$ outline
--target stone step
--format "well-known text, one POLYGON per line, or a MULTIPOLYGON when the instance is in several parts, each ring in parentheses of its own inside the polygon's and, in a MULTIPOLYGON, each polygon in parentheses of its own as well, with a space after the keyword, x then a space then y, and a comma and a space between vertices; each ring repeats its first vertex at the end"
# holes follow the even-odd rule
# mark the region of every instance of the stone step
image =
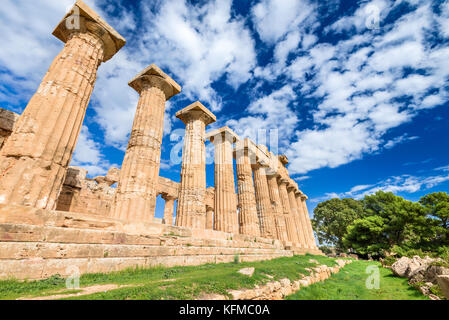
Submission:
POLYGON ((98 230, 56 227, 48 226, 40 226, 20 224, 0 224, 0 241, 7 242, 39 242, 62 243, 78 243, 101 244, 117 244, 140 245, 180 246, 226 247, 243 248, 258 248, 283 250, 283 248, 276 245, 250 241, 207 239, 196 239, 189 237, 182 237, 169 235, 161 236, 140 235, 121 232, 98 230))
POLYGON ((0 204, 0 224, 47 226, 77 229, 83 229, 120 232, 128 234, 138 235, 144 237, 148 236, 152 237, 169 235, 179 237, 193 238, 199 240, 233 240, 245 242, 254 242, 261 244, 283 248, 283 244, 278 240, 270 239, 239 234, 233 234, 213 230, 199 229, 193 229, 180 227, 148 222, 130 222, 106 217, 98 215, 38 209, 32 207, 0 204))
POLYGON ((140 245, 130 245, 120 244, 116 245, 104 244, 77 244, 57 243, 35 242, 0 242, 0 260, 11 259, 19 259, 40 258, 47 259, 88 258, 123 257, 154 257, 177 256, 206 255, 272 255, 270 254, 282 255, 286 253, 286 250, 243 248, 215 247, 190 247, 176 246, 172 247, 140 245))
MULTIPOLYGON (((182 265, 187 266, 199 265, 209 263, 226 263, 234 261, 234 255, 196 255, 192 256, 179 256, 145 257, 107 258, 79 258, 57 259, 44 259, 40 258, 16 260, 0 260, 0 278, 4 279, 13 277, 19 279, 43 279, 58 274, 64 277, 72 276, 76 274, 93 273, 105 273, 137 267, 148 267, 163 266, 170 267, 182 265)), ((266 255, 240 255, 239 260, 242 262, 249 262, 272 259, 287 256, 291 256, 291 252, 285 251, 282 253, 277 253, 266 255)))

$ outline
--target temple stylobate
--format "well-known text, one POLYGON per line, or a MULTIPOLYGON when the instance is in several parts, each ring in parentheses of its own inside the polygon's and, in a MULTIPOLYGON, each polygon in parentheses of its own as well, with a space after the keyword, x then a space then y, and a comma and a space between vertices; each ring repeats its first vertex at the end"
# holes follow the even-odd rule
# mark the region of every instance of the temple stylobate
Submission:
MULTIPOLYGON (((0 265, 0 278, 44 278, 55 274, 68 275, 67 268, 75 266, 83 273, 115 271, 133 266, 179 265, 230 262, 238 255, 242 261, 253 261, 307 253, 322 254, 316 244, 306 203, 307 197, 288 174, 288 157, 270 152, 268 147, 237 135, 231 128, 224 127, 206 132, 206 128, 219 119, 199 101, 179 110, 175 116, 185 124, 180 180, 176 182, 159 175, 166 101, 181 92, 181 87, 167 74, 152 63, 129 82, 129 86, 140 94, 127 148, 121 168, 111 168, 105 176, 90 178, 86 169, 69 166, 101 64, 106 63, 125 45, 125 39, 82 1, 78 0, 53 33, 64 45, 22 114, 0 109, 0 265), (206 144, 209 140, 214 146, 215 181, 212 187, 206 186, 206 144), (166 201, 162 219, 155 217, 157 196, 166 201), (68 20, 78 20, 80 25, 67 24, 68 20)), ((124 83, 123 90, 132 90, 124 83)))

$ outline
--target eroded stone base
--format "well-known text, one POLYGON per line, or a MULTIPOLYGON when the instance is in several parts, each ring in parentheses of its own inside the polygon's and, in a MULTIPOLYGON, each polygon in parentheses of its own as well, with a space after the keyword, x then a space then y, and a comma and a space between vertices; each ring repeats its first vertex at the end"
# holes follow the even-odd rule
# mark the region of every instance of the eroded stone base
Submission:
POLYGON ((68 277, 78 268, 80 273, 112 272, 135 266, 147 267, 161 265, 165 266, 196 265, 207 263, 216 263, 233 262, 237 254, 240 261, 253 261, 270 259, 297 254, 314 253, 305 249, 289 247, 277 240, 208 230, 183 228, 155 223, 130 223, 101 216, 44 210, 20 206, 0 205, 0 278, 37 279, 46 278, 55 274, 68 277))

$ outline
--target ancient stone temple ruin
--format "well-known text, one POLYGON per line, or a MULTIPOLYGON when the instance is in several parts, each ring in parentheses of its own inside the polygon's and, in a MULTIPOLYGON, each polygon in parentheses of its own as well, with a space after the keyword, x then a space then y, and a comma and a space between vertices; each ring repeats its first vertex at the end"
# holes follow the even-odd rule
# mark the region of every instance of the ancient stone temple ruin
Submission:
POLYGON ((85 169, 69 166, 95 83, 98 67, 112 58, 125 44, 125 39, 80 0, 72 8, 52 34, 66 44, 54 60, 39 87, 20 116, 5 110, 0 110, 0 278, 10 277, 36 279, 58 274, 66 277, 76 268, 80 273, 107 272, 135 266, 178 265, 192 265, 233 261, 238 254, 240 261, 252 261, 308 253, 320 254, 315 241, 306 204, 307 197, 289 176, 286 166, 289 162, 284 155, 275 155, 262 145, 257 145, 249 139, 242 139, 228 127, 207 132, 207 126, 216 122, 216 116, 198 101, 178 111, 176 115, 185 125, 180 184, 159 176, 164 115, 166 101, 181 92, 181 87, 155 65, 150 65, 128 83, 140 96, 128 145, 121 169, 111 168, 107 175, 89 179, 85 169), (215 188, 206 188, 206 143, 213 143, 215 154, 215 188), (155 202, 160 194, 166 202, 163 219, 155 218, 155 202), (80 22, 73 28, 73 18, 80 22))

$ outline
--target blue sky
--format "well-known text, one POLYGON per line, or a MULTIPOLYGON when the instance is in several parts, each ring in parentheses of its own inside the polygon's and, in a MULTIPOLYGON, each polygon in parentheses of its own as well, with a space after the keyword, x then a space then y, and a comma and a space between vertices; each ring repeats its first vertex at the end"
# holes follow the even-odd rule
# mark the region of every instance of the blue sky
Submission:
MULTIPOLYGON (((165 123, 161 175, 179 182, 181 165, 169 156, 180 144, 184 126, 173 114, 198 99, 216 114, 218 121, 209 130, 227 125, 243 137, 257 138, 258 129, 276 130, 279 137, 279 152, 288 155, 290 174, 310 198, 309 206, 312 210, 318 202, 336 196, 362 197, 377 190, 392 191, 411 200, 417 200, 426 193, 449 190, 448 98, 449 56, 449 1, 383 0, 366 1, 242 0, 193 1, 177 0, 155 1, 85 0, 127 39, 128 43, 114 58, 100 67, 97 82, 71 165, 86 167, 92 177, 104 174, 110 166, 121 166, 139 95, 126 85, 137 73, 154 62, 183 87, 183 92, 168 102, 165 123)), ((69 0, 3 0, 0 22, 2 48, 0 52, 0 106, 20 113, 36 89, 52 60, 64 45, 50 34, 73 1, 69 0)), ((208 142, 207 184, 213 187, 214 179, 211 146, 208 142)), ((162 205, 158 200, 157 216, 161 215, 162 205)))

